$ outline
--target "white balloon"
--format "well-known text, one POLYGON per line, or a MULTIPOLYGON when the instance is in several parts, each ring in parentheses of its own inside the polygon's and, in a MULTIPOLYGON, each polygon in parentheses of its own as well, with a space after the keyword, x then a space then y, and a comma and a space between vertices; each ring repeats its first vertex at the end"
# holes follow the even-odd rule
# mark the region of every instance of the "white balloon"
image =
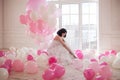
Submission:
POLYGON ((90 63, 91 62, 87 59, 83 59, 83 70, 87 68, 88 68, 88 67, 90 63))
POLYGON ((111 64, 113 63, 116 57, 115 55, 111 54, 108 56, 108 63, 111 64))
POLYGON ((14 60, 15 59, 15 55, 13 54, 7 54, 7 59, 9 59, 14 60))
POLYGON ((0 57, 0 66, 4 63, 6 59, 4 57, 0 57))
POLYGON ((120 58, 116 58, 113 63, 112 66, 113 68, 120 69, 120 58))
POLYGON ((120 59, 120 52, 118 52, 116 56, 117 57, 119 57, 120 59))
POLYGON ((53 14, 56 10, 57 9, 55 4, 54 3, 50 3, 49 1, 48 6, 48 12, 49 14, 53 14))
POLYGON ((55 27, 57 22, 57 21, 56 17, 49 17, 47 22, 49 23, 47 24, 51 26, 49 27, 55 27))
POLYGON ((14 47, 10 47, 9 50, 15 52, 16 50, 16 48, 14 47))
POLYGON ((39 15, 36 13, 32 11, 30 15, 30 17, 33 21, 37 21, 39 19, 39 15))
POLYGON ((8 71, 4 68, 0 68, 0 79, 3 80, 7 80, 9 75, 8 71))
POLYGON ((82 70, 83 66, 83 64, 81 60, 80 59, 77 59, 73 60, 72 64, 73 62, 73 67, 74 67, 79 70, 82 70))
POLYGON ((48 56, 47 55, 43 53, 43 55, 42 53, 39 57, 38 55, 36 62, 37 61, 39 67, 46 68, 48 64, 48 56))
POLYGON ((100 63, 105 62, 109 63, 108 62, 108 57, 106 56, 102 56, 100 59, 100 63))

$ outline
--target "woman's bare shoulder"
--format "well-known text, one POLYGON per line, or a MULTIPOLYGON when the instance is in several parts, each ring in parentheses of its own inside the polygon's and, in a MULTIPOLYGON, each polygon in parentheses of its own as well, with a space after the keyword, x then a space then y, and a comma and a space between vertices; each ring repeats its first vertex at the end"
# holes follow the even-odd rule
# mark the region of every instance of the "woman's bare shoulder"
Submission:
POLYGON ((57 34, 54 38, 54 40, 60 40, 60 38, 57 34))

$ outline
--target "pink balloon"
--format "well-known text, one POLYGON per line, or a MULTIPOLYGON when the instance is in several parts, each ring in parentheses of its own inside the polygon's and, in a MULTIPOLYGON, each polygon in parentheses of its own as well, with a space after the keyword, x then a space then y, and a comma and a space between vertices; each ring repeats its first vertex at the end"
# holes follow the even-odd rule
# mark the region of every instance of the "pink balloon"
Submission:
POLYGON ((83 73, 85 78, 87 79, 85 80, 92 80, 94 78, 95 74, 94 70, 89 68, 87 69, 85 69, 83 73))
POLYGON ((14 60, 13 63, 12 67, 14 71, 18 72, 22 72, 24 69, 24 65, 22 61, 18 59, 16 60, 14 60))
MULTIPOLYGON (((42 31, 44 30, 45 31, 44 27, 46 27, 45 22, 43 20, 40 19, 39 20, 37 20, 37 31, 40 34, 43 33, 42 31)), ((46 33, 44 32, 44 33, 46 33)))
POLYGON ((6 60, 4 64, 6 67, 9 73, 11 72, 12 65, 12 61, 13 60, 9 59, 7 60, 6 60))
POLYGON ((7 59, 4 64, 9 65, 7 66, 12 66, 12 60, 11 59, 7 59))
POLYGON ((58 64, 56 64, 54 72, 55 73, 55 77, 58 78, 62 77, 65 73, 65 68, 62 66, 58 64))
POLYGON ((111 78, 112 74, 111 70, 109 66, 110 65, 105 65, 101 66, 100 70, 101 68, 100 73, 100 74, 103 78, 107 80, 111 78))
POLYGON ((25 24, 26 25, 27 24, 27 20, 25 15, 20 15, 20 20, 21 24, 25 24))
POLYGON ((48 52, 44 50, 41 52, 45 54, 48 55, 48 52))
POLYGON ((53 56, 51 56, 48 61, 50 66, 52 64, 54 63, 57 63, 57 58, 53 56))
POLYGON ((99 62, 97 60, 93 58, 94 59, 89 60, 92 62, 99 62))
POLYGON ((99 58, 100 61, 101 57, 105 56, 105 54, 101 54, 100 53, 99 58))
POLYGON ((30 28, 30 32, 35 33, 36 33, 37 29, 36 27, 36 23, 34 22, 32 22, 28 25, 30 26, 29 30, 30 28))
POLYGON ((32 61, 28 61, 27 63, 26 61, 25 67, 25 71, 26 73, 30 73, 33 74, 38 72, 38 66, 36 62, 32 61))
POLYGON ((50 70, 51 68, 54 72, 54 77, 58 78, 62 77, 65 73, 65 68, 62 66, 56 63, 54 63, 50 66, 50 70))
POLYGON ((0 57, 1 57, 5 56, 5 52, 4 51, 0 51, 0 57))
POLYGON ((110 50, 110 52, 111 54, 116 55, 118 53, 114 50, 110 50))
POLYGON ((106 66, 109 64, 105 62, 103 62, 99 65, 101 66, 105 65, 106 66))
POLYGON ((82 53, 82 51, 80 50, 76 50, 75 53, 82 53))
POLYGON ((30 60, 34 61, 34 59, 32 55, 28 55, 27 58, 28 61, 32 61, 30 60))
POLYGON ((40 50, 39 50, 37 51, 37 55, 39 55, 43 52, 40 50))
POLYGON ((38 50, 37 53, 37 55, 45 54, 48 55, 48 52, 44 50, 38 50))
POLYGON ((77 56, 79 59, 83 59, 83 55, 82 51, 78 50, 75 51, 77 52, 75 52, 77 56))
POLYGON ((54 70, 57 64, 56 63, 52 63, 54 64, 51 64, 49 68, 53 70, 54 70))
POLYGON ((107 56, 111 53, 109 51, 105 51, 104 55, 105 54, 107 56))
POLYGON ((46 71, 42 74, 42 78, 45 80, 53 80, 55 78, 54 75, 54 71, 52 69, 49 69, 45 70, 46 71))

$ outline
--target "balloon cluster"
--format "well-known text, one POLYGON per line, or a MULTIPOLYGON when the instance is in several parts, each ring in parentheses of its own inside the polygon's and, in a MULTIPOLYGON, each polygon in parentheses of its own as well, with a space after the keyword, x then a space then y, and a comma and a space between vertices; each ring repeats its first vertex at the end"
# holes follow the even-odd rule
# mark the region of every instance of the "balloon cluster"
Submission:
POLYGON ((30 48, 28 48, 24 47, 20 49, 10 48, 10 50, 5 52, 6 51, 0 51, 0 79, 5 80, 7 80, 8 77, 12 71, 19 72, 23 72, 27 74, 35 74, 39 72, 39 68, 40 69, 44 71, 43 75, 40 76, 43 77, 44 80, 50 80, 48 76, 50 76, 53 72, 54 74, 54 76, 52 77, 56 78, 60 78, 64 75, 65 71, 64 67, 59 64, 58 65, 58 61, 56 57, 54 56, 50 56, 50 57, 46 54, 48 54, 47 51, 43 50, 38 50, 30 48), (51 71, 52 71, 52 73, 48 73, 51 71), (49 70, 46 70, 47 69, 49 70))
MULTIPOLYGON (((44 50, 39 50, 31 48, 24 47, 19 49, 14 49, 16 48, 11 47, 9 51, 0 51, 0 79, 5 80, 7 79, 11 72, 11 71, 20 72, 25 72, 27 74, 35 74, 39 72, 39 70, 41 70, 43 71, 41 76, 43 79, 44 80, 58 80, 62 78, 65 73, 65 71, 68 72, 65 69, 65 65, 64 67, 59 64, 59 60, 54 56, 48 56, 48 52, 44 50), (1 74, 2 73, 4 74, 1 74)), ((86 79, 87 80, 107 80, 111 79, 112 76, 111 67, 116 69, 120 69, 120 61, 119 63, 120 58, 120 54, 118 51, 118 53, 114 50, 109 50, 102 53, 104 54, 99 54, 99 55, 95 57, 93 56, 88 56, 92 54, 93 55, 95 54, 94 51, 89 51, 91 52, 78 50, 77 49, 76 53, 76 56, 78 56, 78 58, 73 60, 72 64, 71 64, 73 68, 78 69, 76 70, 81 71, 86 79), (79 54, 81 55, 77 55, 77 54, 79 54)))
POLYGON ((54 31, 56 30, 56 24, 57 20, 56 20, 60 11, 58 10, 60 9, 57 9, 54 3, 46 2, 46 0, 28 0, 26 8, 26 12, 25 14, 21 14, 20 16, 20 20, 21 24, 23 24, 27 26, 27 32, 30 37, 31 35, 31 38, 35 39, 36 43, 39 45, 45 45, 52 39, 54 31))
POLYGON ((120 69, 119 65, 120 67, 119 60, 120 60, 119 53, 118 53, 114 50, 108 50, 104 52, 103 53, 98 55, 98 57, 94 57, 90 59, 88 63, 89 65, 85 68, 83 72, 84 76, 86 79, 87 80, 110 80, 112 76, 112 72, 111 67, 114 68, 120 69))
POLYGON ((111 79, 112 75, 111 67, 115 68, 120 69, 119 64, 120 66, 119 62, 120 58, 119 56, 120 54, 118 53, 114 50, 110 50, 106 51, 101 54, 96 54, 99 56, 94 56, 96 55, 95 51, 91 50, 82 51, 80 50, 76 50, 75 53, 77 57, 77 59, 73 60, 73 66, 77 69, 83 71, 83 74, 86 80, 107 80, 111 79))
POLYGON ((49 80, 60 79, 65 73, 65 68, 59 64, 55 63, 54 63, 52 64, 51 64, 49 68, 45 70, 45 71, 42 76, 44 80, 49 80))
POLYGON ((83 72, 84 76, 86 79, 87 80, 107 80, 111 79, 112 75, 112 73, 109 65, 105 62, 104 62, 100 64, 96 61, 94 61, 90 63, 88 67, 89 68, 86 68, 83 72))

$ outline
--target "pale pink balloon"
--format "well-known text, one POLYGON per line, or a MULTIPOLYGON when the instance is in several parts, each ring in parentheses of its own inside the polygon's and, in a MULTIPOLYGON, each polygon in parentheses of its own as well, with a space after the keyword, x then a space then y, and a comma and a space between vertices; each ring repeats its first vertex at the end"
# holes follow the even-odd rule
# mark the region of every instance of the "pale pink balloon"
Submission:
POLYGON ((43 20, 39 19, 38 21, 37 19, 37 32, 39 33, 43 33, 41 32, 46 29, 43 28, 46 27, 45 22, 43 20))
POLYGON ((104 65, 100 67, 100 72, 99 72, 102 77, 107 80, 108 80, 112 77, 112 73, 109 65, 104 65))
POLYGON ((46 2, 46 0, 28 0, 27 4, 26 8, 27 7, 26 9, 27 11, 30 10, 38 11, 41 4, 45 4, 46 2))
POLYGON ((83 68, 83 62, 79 59, 74 59, 72 62, 73 67, 75 67, 75 69, 80 70, 83 68))
POLYGON ((36 62, 32 61, 28 61, 27 63, 26 61, 25 68, 25 72, 28 73, 33 74, 38 72, 38 66, 36 62))
POLYGON ((16 60, 14 60, 12 66, 13 70, 17 72, 22 72, 24 69, 24 65, 22 61, 18 59, 16 60))
POLYGON ((87 68, 89 69, 85 69, 83 73, 85 78, 87 79, 85 80, 91 80, 95 77, 95 73, 93 69, 87 68))
POLYGON ((89 66, 89 68, 93 69, 95 72, 96 73, 98 73, 100 70, 100 64, 99 66, 98 62, 91 62, 89 66))
POLYGON ((48 70, 44 70, 46 71, 42 74, 42 78, 45 80, 51 80, 55 79, 54 74, 54 70, 50 69, 46 69, 48 70))
POLYGON ((109 51, 105 51, 104 53, 107 57, 110 53, 109 51))

